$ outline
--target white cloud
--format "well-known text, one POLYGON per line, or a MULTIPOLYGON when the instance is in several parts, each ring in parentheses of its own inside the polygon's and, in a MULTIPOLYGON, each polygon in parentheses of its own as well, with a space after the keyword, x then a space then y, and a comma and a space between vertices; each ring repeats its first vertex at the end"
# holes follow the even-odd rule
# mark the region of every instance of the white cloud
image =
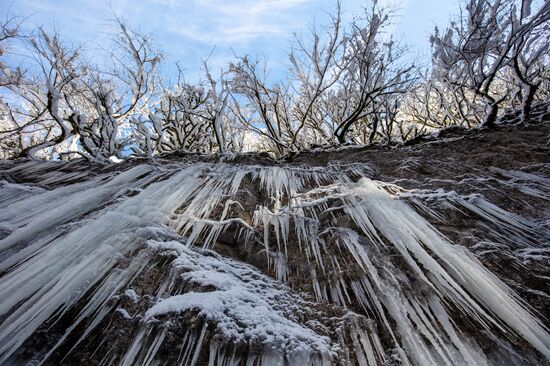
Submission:
MULTIPOLYGON (((63 39, 79 44, 83 42, 88 50, 97 43, 101 44, 112 23, 107 21, 113 18, 112 10, 127 21, 130 27, 152 35, 156 45, 164 51, 165 61, 162 67, 174 74, 176 60, 180 61, 191 75, 199 75, 201 60, 209 55, 215 45, 216 49, 209 61, 214 70, 233 58, 233 51, 240 55, 266 55, 276 72, 286 60, 293 33, 302 33, 312 22, 315 16, 320 24, 327 20, 327 14, 335 9, 336 0, 79 0, 76 5, 74 0, 0 0, 0 12, 7 12, 10 5, 17 13, 30 16, 26 24, 29 30, 39 25, 56 26, 63 39)), ((415 44, 425 45, 425 28, 433 28, 430 18, 447 20, 446 13, 455 0, 378 0, 384 4, 397 3, 407 16, 397 19, 397 29, 415 44)), ((360 13, 369 0, 342 0, 344 24, 348 22, 360 13)))
MULTIPOLYGON (((297 10, 311 4, 312 0, 200 0, 194 0, 183 2, 175 0, 150 0, 156 6, 148 6, 149 9, 156 7, 163 9, 162 15, 162 22, 164 27, 178 35, 201 43, 224 45, 247 42, 264 36, 284 36, 303 23, 303 18, 297 10)), ((129 11, 135 11, 135 5, 126 3, 129 11)))

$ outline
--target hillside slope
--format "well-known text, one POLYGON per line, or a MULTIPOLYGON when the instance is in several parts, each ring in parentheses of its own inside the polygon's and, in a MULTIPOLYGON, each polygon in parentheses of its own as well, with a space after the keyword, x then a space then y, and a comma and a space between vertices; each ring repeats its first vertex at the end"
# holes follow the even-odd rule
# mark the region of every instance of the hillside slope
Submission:
POLYGON ((550 122, 503 126, 495 130, 445 131, 440 137, 401 147, 372 147, 304 152, 277 162, 266 156, 254 154, 222 157, 174 154, 152 160, 136 159, 107 166, 90 165, 81 161, 59 162, 7 161, 0 165, 0 364, 95 365, 480 365, 550 365, 550 122))

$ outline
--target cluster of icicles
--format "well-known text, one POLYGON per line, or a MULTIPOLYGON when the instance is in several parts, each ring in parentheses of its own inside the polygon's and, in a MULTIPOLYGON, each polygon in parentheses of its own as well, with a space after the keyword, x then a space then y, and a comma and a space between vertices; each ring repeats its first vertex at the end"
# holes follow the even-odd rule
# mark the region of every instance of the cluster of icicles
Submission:
MULTIPOLYGON (((507 359, 522 362, 521 356, 514 352, 514 344, 526 342, 539 353, 539 359, 550 358, 550 336, 548 330, 519 297, 464 248, 451 243, 417 212, 419 203, 407 204, 405 189, 369 179, 369 167, 358 165, 323 168, 242 166, 219 163, 137 165, 117 173, 89 175, 75 183, 59 185, 68 176, 55 170, 56 164, 29 162, 14 167, 8 174, 35 174, 55 188, 1 182, 0 195, 0 364, 62 364, 92 343, 97 348, 85 355, 103 365, 352 365, 487 365, 507 359), (258 257, 267 264, 263 270, 216 253, 217 241, 230 227, 240 248, 259 246, 258 257), (501 350, 488 350, 476 341, 481 333, 501 350), (240 199, 248 193, 257 200, 252 211, 240 199), (123 337, 108 336, 126 325, 128 330, 123 337), (157 272, 154 282, 143 286, 143 278, 157 272), (106 339, 97 341, 99 331, 106 339)), ((537 226, 483 200, 446 195, 448 206, 471 211, 501 225, 503 235, 526 247, 536 245, 537 226)))

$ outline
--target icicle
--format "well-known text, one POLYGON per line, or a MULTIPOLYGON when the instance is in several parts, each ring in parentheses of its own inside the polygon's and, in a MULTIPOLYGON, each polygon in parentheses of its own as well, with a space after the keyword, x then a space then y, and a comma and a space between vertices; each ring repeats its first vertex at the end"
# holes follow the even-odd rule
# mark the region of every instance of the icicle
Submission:
MULTIPOLYGON (((415 211, 420 210, 434 221, 445 218, 440 211, 423 204, 429 195, 445 208, 478 215, 494 236, 517 242, 518 253, 528 260, 544 255, 546 249, 533 247, 545 235, 537 224, 499 208, 479 196, 462 197, 450 192, 406 191, 400 187, 363 178, 354 184, 353 180, 371 172, 368 167, 355 165, 325 168, 240 166, 225 164, 170 164, 154 167, 142 164, 113 175, 75 172, 72 178, 85 181, 54 188, 63 178, 34 163, 19 166, 19 173, 36 172, 47 175, 52 188, 0 183, 1 252, 0 311, 0 363, 7 362, 39 327, 75 313, 71 323, 43 356, 44 363, 78 331, 78 339, 70 344, 70 354, 110 317, 123 310, 114 299, 126 301, 125 308, 137 307, 124 321, 139 323, 137 334, 120 356, 120 364, 157 364, 161 347, 172 339, 174 329, 181 331, 176 364, 194 364, 209 356, 210 365, 287 363, 291 365, 327 365, 342 362, 375 365, 392 361, 384 347, 390 345, 393 359, 405 365, 491 364, 472 338, 466 337, 453 317, 454 312, 501 337, 518 334, 549 358, 550 338, 544 325, 534 317, 516 295, 463 248, 452 244, 415 211), (219 236, 235 224, 239 246, 250 242, 264 244, 266 266, 277 281, 251 266, 196 247, 215 248, 219 236), (157 254, 172 266, 149 293, 137 296, 134 280, 154 267, 157 254), (231 215, 251 205, 235 198, 244 182, 254 184, 265 201, 255 202, 255 210, 242 217, 231 215), (193 328, 172 321, 176 314, 191 313, 200 326, 193 328), (300 291, 307 289, 322 307, 278 282, 290 282, 300 291), (319 319, 324 306, 346 316, 319 319), (257 350, 240 359, 238 346, 257 350), (387 334, 381 341, 374 323, 387 334), (307 284, 295 283, 305 276, 307 284), (145 311, 140 305, 152 301, 145 311)), ((541 198, 548 192, 546 181, 516 172, 497 172, 526 193, 541 198)), ((116 357, 105 355, 105 363, 114 362, 116 357)))
POLYGON ((424 282, 453 300, 456 304, 481 321, 497 324, 497 320, 478 305, 477 301, 481 302, 488 310, 502 322, 520 334, 542 353, 550 358, 550 336, 546 328, 526 310, 513 293, 497 278, 486 269, 462 248, 452 245, 422 218, 405 204, 393 198, 374 182, 363 178, 352 191, 365 199, 350 212, 355 221, 360 223, 365 215, 361 206, 368 211, 369 218, 380 232, 393 243, 424 282), (440 262, 434 260, 423 247, 427 247, 440 262), (417 262, 422 264, 427 273, 420 269, 417 262), (430 274, 430 279, 425 275, 430 274))

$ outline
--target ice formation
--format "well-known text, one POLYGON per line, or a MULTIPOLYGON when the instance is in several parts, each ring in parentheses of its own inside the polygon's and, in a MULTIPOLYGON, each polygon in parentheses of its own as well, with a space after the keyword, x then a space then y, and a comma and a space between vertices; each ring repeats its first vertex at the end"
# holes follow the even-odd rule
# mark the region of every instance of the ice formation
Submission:
MULTIPOLYGON (((504 246, 524 260, 548 259, 548 228, 495 206, 480 195, 463 196, 442 190, 409 190, 373 179, 369 166, 358 164, 326 167, 240 165, 228 163, 180 163, 162 162, 120 165, 120 171, 60 171, 64 163, 29 162, 10 169, 7 174, 40 176, 41 185, 0 182, 0 364, 72 364, 81 356, 103 365, 241 365, 497 365, 504 359, 517 364, 532 364, 550 359, 550 332, 543 322, 505 282, 489 270, 467 249, 454 243, 432 225, 447 211, 474 214, 493 241, 479 241, 476 247, 488 252, 496 245, 504 246), (531 358, 520 357, 519 348, 536 350, 531 358)), ((548 181, 535 175, 495 170, 505 184, 521 186, 524 193, 543 200, 550 196, 548 181)))

